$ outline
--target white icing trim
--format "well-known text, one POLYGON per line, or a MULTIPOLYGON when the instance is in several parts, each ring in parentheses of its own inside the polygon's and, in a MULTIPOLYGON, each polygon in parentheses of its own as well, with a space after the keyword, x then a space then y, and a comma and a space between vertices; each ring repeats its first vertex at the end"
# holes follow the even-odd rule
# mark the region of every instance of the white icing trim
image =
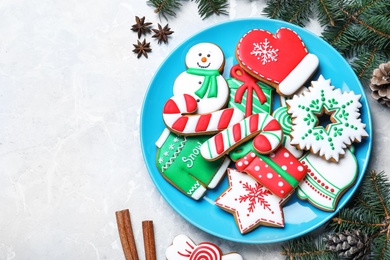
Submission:
POLYGON ((164 144, 170 133, 170 130, 167 128, 165 128, 158 139, 155 143, 155 145, 159 148, 161 148, 163 144, 164 144))
POLYGON ((225 173, 227 168, 229 165, 231 161, 229 157, 226 157, 221 166, 218 170, 211 182, 208 184, 208 188, 212 189, 216 187, 225 173))
POLYGON ((303 84, 307 81, 317 68, 319 64, 318 58, 315 54, 308 53, 303 59, 289 74, 279 85, 278 88, 279 92, 284 95, 289 96, 293 94, 301 88, 303 84))
POLYGON ((198 200, 202 197, 207 190, 204 186, 200 185, 199 188, 196 189, 196 190, 191 196, 193 199, 198 200))

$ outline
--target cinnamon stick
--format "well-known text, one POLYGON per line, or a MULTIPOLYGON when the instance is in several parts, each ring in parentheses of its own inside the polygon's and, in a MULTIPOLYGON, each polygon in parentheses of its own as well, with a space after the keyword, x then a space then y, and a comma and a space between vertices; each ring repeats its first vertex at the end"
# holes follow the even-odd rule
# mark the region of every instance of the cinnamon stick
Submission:
POLYGON ((139 260, 135 242, 135 240, 132 228, 130 216, 130 213, 128 209, 119 211, 115 212, 119 234, 122 246, 126 260, 139 260))
POLYGON ((144 247, 146 260, 156 260, 155 238, 154 235, 153 221, 143 221, 142 224, 143 233, 144 243, 144 247))

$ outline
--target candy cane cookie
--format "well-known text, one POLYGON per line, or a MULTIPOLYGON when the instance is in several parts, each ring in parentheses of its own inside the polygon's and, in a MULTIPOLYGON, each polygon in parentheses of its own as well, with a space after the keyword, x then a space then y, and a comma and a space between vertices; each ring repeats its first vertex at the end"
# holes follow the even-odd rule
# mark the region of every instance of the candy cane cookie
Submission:
POLYGON ((253 140, 253 145, 256 151, 262 154, 268 154, 278 148, 281 142, 283 134, 280 125, 277 120, 267 113, 258 113, 250 116, 215 135, 202 144, 201 149, 201 153, 204 158, 211 161, 216 160, 242 143, 257 135, 253 140))
POLYGON ((165 104, 163 110, 163 119, 165 124, 172 132, 183 135, 212 134, 225 129, 234 124, 240 121, 244 118, 243 112, 236 108, 228 108, 204 114, 194 114, 197 110, 197 102, 195 98, 187 93, 182 95, 176 95, 170 98, 165 104))

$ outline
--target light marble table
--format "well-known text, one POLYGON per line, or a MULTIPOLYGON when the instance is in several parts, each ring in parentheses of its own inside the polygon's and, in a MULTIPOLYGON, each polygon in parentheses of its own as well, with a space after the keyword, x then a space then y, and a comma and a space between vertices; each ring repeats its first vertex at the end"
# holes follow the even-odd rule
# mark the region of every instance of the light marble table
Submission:
MULTIPOLYGON (((196 242, 209 241, 221 247, 224 252, 237 251, 246 259, 284 259, 280 254, 281 244, 249 245, 226 241, 212 236, 194 227, 177 214, 165 201, 158 192, 148 174, 141 153, 139 125, 142 102, 149 83, 159 65, 175 47, 191 35, 219 22, 242 17, 260 17, 265 1, 244 1, 230 0, 229 16, 213 16, 205 20, 198 17, 195 3, 184 0, 182 10, 168 22, 174 33, 167 44, 158 45, 151 39, 153 51, 148 58, 137 59, 132 51, 137 35, 130 30, 136 16, 145 16, 149 22, 165 24, 144 1, 128 0, 97 1, 85 0, 51 1, 3 0, 0 6, 0 171, 2 177, 0 183, 0 259, 124 259, 116 225, 115 211, 126 208, 130 209, 140 258, 144 259, 141 221, 149 219, 154 221, 158 259, 163 259, 164 251, 177 234, 186 234, 196 242)), ((386 170, 388 166, 387 156, 390 152, 388 129, 390 125, 389 110, 368 97, 371 106, 374 127, 373 148, 369 169, 386 170)), ((314 22, 308 28, 319 35, 321 28, 314 22)))

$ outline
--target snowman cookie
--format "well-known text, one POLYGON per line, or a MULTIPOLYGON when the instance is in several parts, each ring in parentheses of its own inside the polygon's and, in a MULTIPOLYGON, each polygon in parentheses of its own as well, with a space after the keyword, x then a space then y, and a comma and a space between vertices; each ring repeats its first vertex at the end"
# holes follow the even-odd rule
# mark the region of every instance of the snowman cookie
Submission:
POLYGON ((192 46, 188 51, 185 58, 185 62, 187 70, 181 73, 176 79, 174 83, 173 90, 174 95, 188 94, 194 97, 198 103, 197 112, 198 114, 202 114, 220 110, 226 106, 229 96, 229 88, 226 81, 221 74, 225 64, 225 59, 224 54, 220 47, 215 44, 203 42, 192 46))
POLYGON ((242 256, 236 253, 223 254, 220 248, 214 244, 209 242, 203 242, 196 245, 191 239, 184 235, 177 235, 174 239, 171 245, 167 248, 166 253, 166 259, 169 260, 243 260, 242 256))
POLYGON ((303 84, 313 75, 319 65, 319 61, 316 55, 309 53, 304 43, 297 33, 288 28, 282 28, 277 31, 275 35, 268 31, 259 29, 254 29, 246 33, 240 40, 236 49, 236 57, 241 66, 252 75, 258 79, 276 88, 277 92, 283 96, 290 96, 300 89, 303 84))

